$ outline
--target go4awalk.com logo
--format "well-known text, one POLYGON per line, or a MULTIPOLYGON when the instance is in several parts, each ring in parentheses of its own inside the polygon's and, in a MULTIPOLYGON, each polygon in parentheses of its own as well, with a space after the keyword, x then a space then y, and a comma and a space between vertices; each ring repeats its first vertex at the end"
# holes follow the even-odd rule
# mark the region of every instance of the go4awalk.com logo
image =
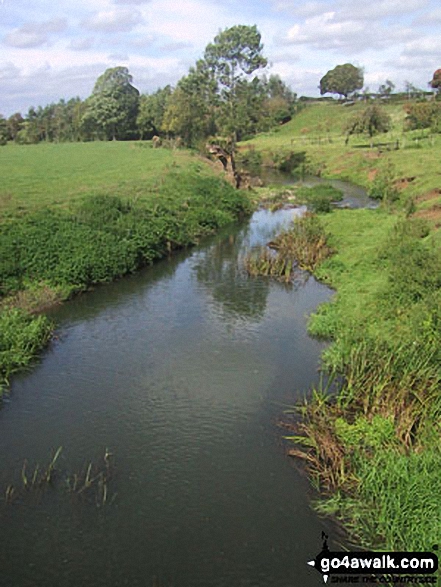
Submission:
POLYGON ((328 536, 322 531, 323 546, 321 551, 315 558, 307 563, 321 574, 325 583, 332 582, 332 583, 406 585, 437 585, 438 555, 428 552, 331 552, 328 547, 327 540, 328 536))

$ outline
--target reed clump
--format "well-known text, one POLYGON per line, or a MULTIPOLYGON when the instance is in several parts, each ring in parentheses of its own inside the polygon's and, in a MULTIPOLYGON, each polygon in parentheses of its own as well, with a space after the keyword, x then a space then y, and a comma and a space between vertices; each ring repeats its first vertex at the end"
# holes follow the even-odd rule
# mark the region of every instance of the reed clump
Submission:
POLYGON ((323 226, 317 216, 311 213, 307 213, 303 216, 295 219, 291 228, 282 232, 272 241, 266 247, 262 247, 248 253, 243 260, 244 268, 250 276, 261 276, 274 278, 287 283, 292 281, 295 276, 299 275, 299 269, 311 271, 328 256, 333 252, 327 243, 327 236, 323 226))
POLYGON ((40 497, 49 487, 54 491, 61 491, 66 494, 93 502, 99 507, 113 503, 117 495, 110 492, 109 485, 114 476, 113 455, 106 448, 103 459, 95 463, 90 462, 78 473, 69 474, 60 470, 56 465, 62 452, 61 446, 55 452, 49 464, 45 466, 36 465, 31 468, 25 459, 20 474, 20 480, 15 483, 9 483, 3 493, 3 502, 5 506, 16 502, 20 503, 33 496, 40 497))
POLYGON ((294 263, 292 258, 281 254, 277 254, 265 247, 251 252, 246 255, 243 262, 246 270, 249 275, 254 277, 259 276, 270 277, 287 283, 292 280, 294 273, 294 263))
POLYGON ((332 250, 328 243, 328 238, 324 226, 317 215, 308 212, 295 220, 291 228, 280 233, 268 246, 277 251, 278 255, 292 259, 300 269, 312 271, 325 259, 332 254, 332 250))

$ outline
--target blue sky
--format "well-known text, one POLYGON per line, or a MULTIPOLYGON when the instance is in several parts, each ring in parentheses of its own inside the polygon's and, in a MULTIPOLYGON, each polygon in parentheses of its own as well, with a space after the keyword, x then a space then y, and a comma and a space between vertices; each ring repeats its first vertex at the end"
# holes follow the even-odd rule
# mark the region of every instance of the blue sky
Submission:
POLYGON ((406 80, 425 89, 435 69, 441 68, 441 8, 435 0, 378 0, 371 2, 355 0, 223 0, 59 0, 50 2, 46 0, 0 0, 0 113, 7 116, 16 111, 26 112, 29 107, 78 96, 85 98, 91 93, 95 80, 107 67, 127 66, 140 92, 150 92, 169 83, 174 84, 202 54, 206 46, 221 29, 238 24, 256 24, 262 35, 265 55, 271 64, 268 73, 277 73, 300 95, 318 95, 319 80, 329 69, 348 61, 365 69, 365 85, 374 91, 388 78, 401 90, 406 80))

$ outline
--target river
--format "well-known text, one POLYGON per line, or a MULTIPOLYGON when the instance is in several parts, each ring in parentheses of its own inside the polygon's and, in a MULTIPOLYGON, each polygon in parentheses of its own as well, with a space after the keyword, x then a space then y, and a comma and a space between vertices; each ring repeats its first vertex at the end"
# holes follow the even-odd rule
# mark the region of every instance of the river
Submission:
POLYGON ((10 394, 0 412, 0 492, 12 483, 18 488, 24 460, 28 471, 49 461, 58 446, 64 447, 57 463, 60 481, 44 491, 24 491, 13 503, 0 503, 0 584, 6 587, 120 587, 270 587, 317 586, 322 580, 306 563, 319 552, 324 524, 310 508, 308 483, 286 457, 277 418, 319 380, 318 365, 323 344, 305 334, 307 315, 331 296, 331 291, 311 277, 300 279, 292 286, 247 277, 240 266, 240 257, 253 245, 266 242, 299 211, 281 210, 275 213, 259 210, 246 225, 230 228, 191 251, 183 252, 116 283, 99 287, 50 312, 58 326, 55 340, 30 372, 14 377, 10 394), (90 461, 99 462, 107 448, 114 456, 115 474, 108 484, 108 498, 104 506, 68 493, 61 478, 86 469, 90 461))

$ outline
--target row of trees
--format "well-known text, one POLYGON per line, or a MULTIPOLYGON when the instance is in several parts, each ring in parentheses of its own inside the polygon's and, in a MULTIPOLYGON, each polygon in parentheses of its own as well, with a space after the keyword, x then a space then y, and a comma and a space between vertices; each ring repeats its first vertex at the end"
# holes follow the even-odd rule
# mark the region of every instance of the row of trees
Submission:
MULTIPOLYGON (((220 32, 206 48, 203 56, 174 87, 166 86, 151 94, 142 95, 133 85, 133 79, 126 67, 117 67, 106 70, 97 80, 90 97, 85 100, 76 98, 37 108, 30 108, 26 116, 16 113, 7 120, 0 116, 0 144, 11 140, 21 143, 36 143, 42 141, 66 141, 148 139, 156 136, 180 137, 185 145, 194 146, 212 136, 223 137, 233 151, 237 141, 289 120, 296 109, 296 94, 277 76, 257 76, 256 72, 266 67, 267 61, 263 54, 260 33, 255 26, 237 25, 220 32)), ((319 86, 321 95, 331 93, 347 98, 363 88, 364 78, 363 69, 346 62, 327 72, 322 78, 319 86)), ((389 97, 396 87, 389 79, 379 87, 379 95, 389 97)), ((441 90, 441 70, 436 70, 430 83, 432 89, 441 90)), ((408 84, 408 93, 417 89, 408 84)))
POLYGON ((133 79, 126 67, 117 67, 106 70, 97 80, 90 97, 83 101, 77 98, 38 108, 30 108, 25 118, 19 112, 8 119, 0 118, 0 141, 13 140, 22 143, 34 143, 42 141, 73 141, 101 139, 105 140, 148 139, 155 135, 180 136, 186 145, 192 146, 212 135, 222 135, 234 142, 290 119, 296 107, 296 94, 276 75, 256 77, 255 72, 266 67, 267 61, 263 54, 260 34, 255 26, 238 25, 220 32, 206 49, 204 55, 174 87, 166 86, 149 95, 141 95, 133 85, 133 79))

